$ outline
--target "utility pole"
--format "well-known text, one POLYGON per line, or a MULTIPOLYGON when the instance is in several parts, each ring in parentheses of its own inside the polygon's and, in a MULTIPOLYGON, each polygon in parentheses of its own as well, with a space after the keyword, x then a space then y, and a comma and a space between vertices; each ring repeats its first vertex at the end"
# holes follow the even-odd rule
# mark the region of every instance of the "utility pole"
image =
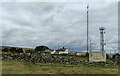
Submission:
POLYGON ((88 17, 89 13, 89 5, 87 5, 87 53, 89 50, 89 33, 88 35, 89 29, 89 25, 88 27, 89 21, 89 15, 88 17))
MULTIPOLYGON (((89 15, 88 17, 89 13, 89 5, 87 5, 87 55, 89 51, 89 33, 88 35, 89 31, 89 25, 88 27, 89 21, 89 15)), ((89 62, 89 55, 86 56, 88 56, 87 59, 89 62)))

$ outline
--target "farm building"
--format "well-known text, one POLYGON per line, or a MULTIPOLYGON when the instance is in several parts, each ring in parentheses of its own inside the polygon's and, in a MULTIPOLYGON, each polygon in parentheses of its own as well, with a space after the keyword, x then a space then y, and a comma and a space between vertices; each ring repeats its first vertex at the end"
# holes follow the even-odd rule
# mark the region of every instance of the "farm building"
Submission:
POLYGON ((90 50, 89 55, 89 62, 106 62, 106 53, 102 51, 93 51, 91 52, 90 50))
POLYGON ((68 49, 63 47, 64 48, 59 48, 61 49, 55 50, 47 49, 43 51, 44 53, 57 54, 68 54, 68 49))
POLYGON ((59 54, 68 54, 68 49, 64 49, 66 50, 59 50, 59 54))
POLYGON ((59 48, 61 49, 56 50, 56 54, 68 54, 68 49, 63 47, 64 48, 59 48))
POLYGON ((76 56, 86 56, 86 52, 78 52, 77 51, 76 56))
POLYGON ((51 50, 51 54, 68 54, 68 49, 63 47, 64 48, 61 48, 57 50, 51 50))
POLYGON ((56 51, 55 50, 51 50, 51 54, 55 54, 56 51))

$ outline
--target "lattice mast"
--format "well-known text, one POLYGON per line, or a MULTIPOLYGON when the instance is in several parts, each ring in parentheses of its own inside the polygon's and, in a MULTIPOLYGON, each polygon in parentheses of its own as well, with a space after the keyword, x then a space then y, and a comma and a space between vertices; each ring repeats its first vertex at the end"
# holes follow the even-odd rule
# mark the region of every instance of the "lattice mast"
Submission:
POLYGON ((104 52, 105 50, 105 44, 106 46, 105 39, 105 27, 101 27, 99 28, 100 32, 100 50, 104 52))

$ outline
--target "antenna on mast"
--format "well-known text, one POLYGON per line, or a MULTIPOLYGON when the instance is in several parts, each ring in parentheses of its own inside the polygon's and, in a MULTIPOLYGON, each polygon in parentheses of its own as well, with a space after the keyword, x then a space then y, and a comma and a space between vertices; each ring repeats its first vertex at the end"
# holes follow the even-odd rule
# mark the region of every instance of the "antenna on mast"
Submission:
POLYGON ((105 33, 105 27, 101 27, 99 28, 100 32, 100 50, 104 52, 106 50, 104 48, 106 44, 105 41, 104 37, 105 33))

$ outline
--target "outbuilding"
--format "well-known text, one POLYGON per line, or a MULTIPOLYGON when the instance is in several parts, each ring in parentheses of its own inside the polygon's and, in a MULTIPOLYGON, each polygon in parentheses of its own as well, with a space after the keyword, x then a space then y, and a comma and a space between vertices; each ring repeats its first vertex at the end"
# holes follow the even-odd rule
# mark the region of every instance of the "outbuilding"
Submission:
POLYGON ((106 53, 103 51, 90 51, 89 54, 89 62, 106 62, 106 53))

